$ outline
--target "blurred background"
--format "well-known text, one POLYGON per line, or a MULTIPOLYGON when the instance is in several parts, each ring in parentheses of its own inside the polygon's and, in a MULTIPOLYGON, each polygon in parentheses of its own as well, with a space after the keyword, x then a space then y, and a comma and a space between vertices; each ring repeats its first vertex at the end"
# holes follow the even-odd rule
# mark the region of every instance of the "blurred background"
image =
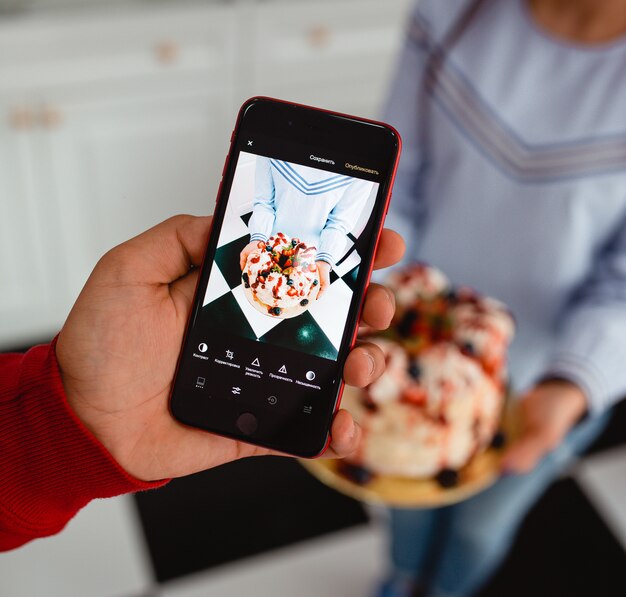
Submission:
MULTIPOLYGON (((252 95, 269 95, 369 117, 379 117, 411 0, 196 0, 0 0, 0 351, 18 351, 49 340, 57 333, 91 269, 104 251, 175 213, 210 214, 239 104, 252 95)), ((176 481, 159 491, 91 503, 60 535, 0 556, 0 596, 239 596, 252 592, 258 597, 370 595, 385 571, 384 511, 368 509, 323 487, 293 461, 271 458, 229 466, 176 481)), ((529 515, 515 549, 483 595, 610 595, 598 588, 626 586, 626 418, 623 407, 603 437, 571 475, 557 482, 529 515)))

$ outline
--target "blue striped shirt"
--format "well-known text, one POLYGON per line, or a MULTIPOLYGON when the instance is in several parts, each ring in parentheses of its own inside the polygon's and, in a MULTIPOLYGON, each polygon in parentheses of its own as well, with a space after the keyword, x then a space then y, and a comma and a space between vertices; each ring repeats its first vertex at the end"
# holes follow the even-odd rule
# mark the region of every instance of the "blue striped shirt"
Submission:
POLYGON ((248 225, 252 240, 266 240, 273 234, 281 232, 287 236, 298 238, 309 245, 317 248, 316 261, 324 261, 334 266, 349 246, 347 234, 353 230, 367 204, 374 186, 372 182, 288 162, 258 156, 256 162, 253 213, 248 225))

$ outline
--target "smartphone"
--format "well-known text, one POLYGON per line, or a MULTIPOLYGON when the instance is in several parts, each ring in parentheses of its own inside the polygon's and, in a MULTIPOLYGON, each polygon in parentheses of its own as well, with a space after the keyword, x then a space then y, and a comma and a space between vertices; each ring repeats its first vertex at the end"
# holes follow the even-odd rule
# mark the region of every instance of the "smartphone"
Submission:
POLYGON ((318 457, 330 443, 329 430, 343 392, 342 371, 347 356, 356 339, 359 318, 389 200, 402 142, 397 132, 386 124, 265 97, 256 97, 245 102, 240 111, 225 164, 206 251, 172 389, 169 410, 179 422, 217 434, 302 457, 318 457))

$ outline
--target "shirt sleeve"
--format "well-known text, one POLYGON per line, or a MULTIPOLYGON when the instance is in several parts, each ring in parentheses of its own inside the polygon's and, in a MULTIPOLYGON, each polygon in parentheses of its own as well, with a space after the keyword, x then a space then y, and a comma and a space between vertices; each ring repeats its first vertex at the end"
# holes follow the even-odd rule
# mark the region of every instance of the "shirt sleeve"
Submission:
POLYGON ((558 377, 567 379, 578 385, 586 394, 590 412, 599 413, 626 396, 626 217, 611 241, 600 254, 592 269, 592 274, 575 297, 563 320, 559 342, 543 377, 558 377))
POLYGON ((359 219, 371 194, 374 183, 356 178, 348 187, 330 213, 320 236, 320 246, 316 257, 317 261, 325 261, 333 267, 338 259, 342 256, 342 252, 346 245, 346 236, 352 230, 359 219))
POLYGON ((427 101, 423 86, 424 68, 432 44, 428 26, 416 8, 409 21, 405 43, 399 58, 384 112, 383 119, 394 126, 399 132, 403 142, 403 148, 396 175, 392 199, 385 224, 402 235, 407 245, 405 261, 414 259, 419 245, 420 232, 426 221, 426 207, 421 188, 424 170, 427 166, 424 144, 424 117, 426 119, 427 101))
POLYGON ((108 452, 78 419, 66 400, 55 354, 55 343, 38 346, 23 354, 0 354, 0 490, 0 551, 13 549, 33 539, 58 533, 77 512, 93 499, 153 488, 163 485, 166 481, 147 483, 133 478, 121 468, 108 452))
POLYGON ((258 156, 256 161, 255 178, 255 196, 253 206, 253 212, 248 225, 251 237, 251 241, 259 240, 265 242, 271 235, 275 220, 275 186, 269 158, 258 156))

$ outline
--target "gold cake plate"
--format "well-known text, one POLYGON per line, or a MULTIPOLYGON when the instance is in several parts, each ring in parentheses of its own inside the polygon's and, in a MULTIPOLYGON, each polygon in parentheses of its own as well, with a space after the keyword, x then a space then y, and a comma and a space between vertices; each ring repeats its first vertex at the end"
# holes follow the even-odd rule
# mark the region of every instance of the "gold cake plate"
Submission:
POLYGON ((465 466, 459 470, 459 481, 454 487, 444 488, 434 479, 418 479, 381 475, 374 475, 371 481, 362 485, 352 481, 338 471, 341 460, 331 459, 300 460, 301 464, 314 476, 324 484, 350 497, 369 504, 390 506, 396 508, 429 508, 446 506, 463 501, 479 493, 495 483, 501 473, 500 468, 501 458, 505 448, 515 436, 517 428, 514 409, 509 406, 503 419, 503 430, 506 436, 506 446, 501 449, 491 448, 476 456, 465 466))

